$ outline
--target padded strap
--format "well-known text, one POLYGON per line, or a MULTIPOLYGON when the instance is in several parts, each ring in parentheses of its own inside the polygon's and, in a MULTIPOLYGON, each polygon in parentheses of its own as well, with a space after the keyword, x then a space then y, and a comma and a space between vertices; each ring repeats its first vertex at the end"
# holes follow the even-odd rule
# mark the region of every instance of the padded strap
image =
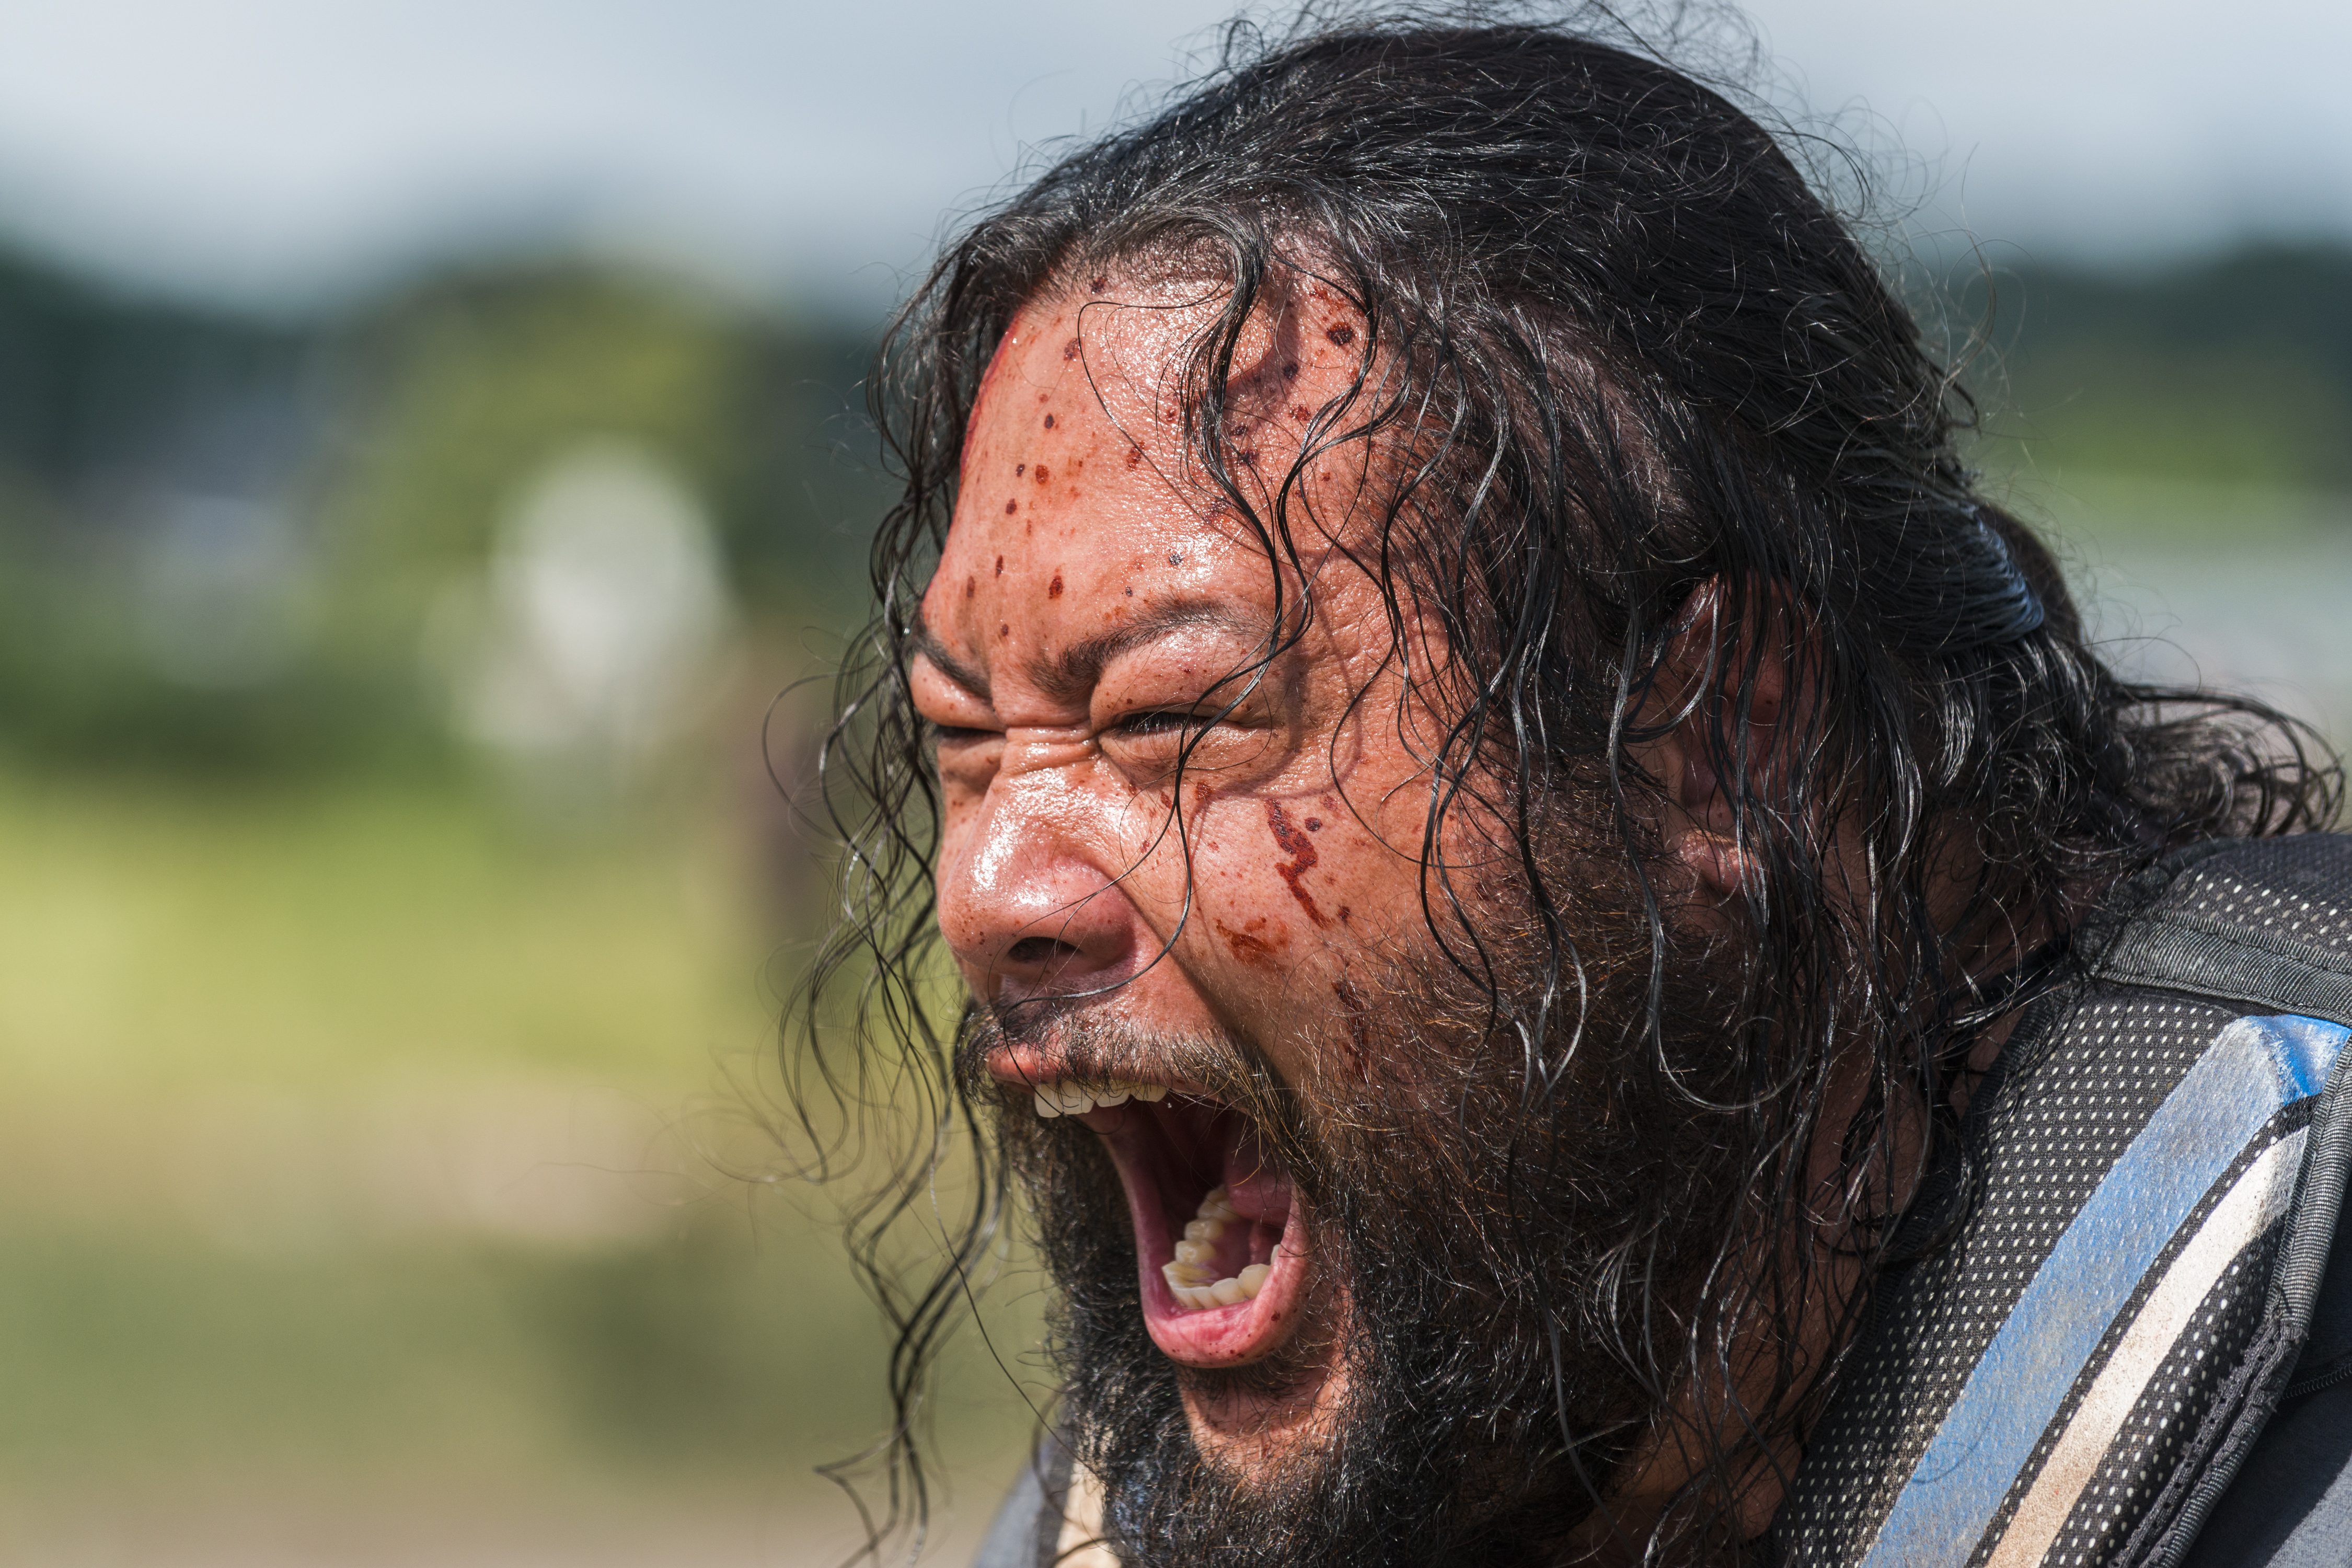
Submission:
POLYGON ((2352 960, 2324 948, 2237 922, 2186 912, 2157 910, 2127 926, 2095 963, 2095 975, 2107 983, 2183 991, 2352 1025, 2352 960))

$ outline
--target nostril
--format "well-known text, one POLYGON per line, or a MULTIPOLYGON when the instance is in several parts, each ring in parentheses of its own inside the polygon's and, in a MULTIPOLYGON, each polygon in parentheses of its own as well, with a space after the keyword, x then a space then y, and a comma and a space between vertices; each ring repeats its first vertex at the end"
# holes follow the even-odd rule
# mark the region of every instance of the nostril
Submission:
POLYGON ((1016 942, 1007 950, 1006 958, 1011 963, 1026 967, 1058 966, 1080 956, 1079 950, 1072 944, 1054 939, 1032 936, 1016 942))

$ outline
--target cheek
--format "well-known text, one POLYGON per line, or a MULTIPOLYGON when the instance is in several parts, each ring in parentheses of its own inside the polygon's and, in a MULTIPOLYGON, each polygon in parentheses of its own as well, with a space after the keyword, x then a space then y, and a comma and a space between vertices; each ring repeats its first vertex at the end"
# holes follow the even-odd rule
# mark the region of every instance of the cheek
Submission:
POLYGON ((1117 858, 1131 898, 1158 909, 1181 910, 1188 884, 1187 856, 1197 870, 1202 860, 1202 825, 1196 814, 1188 812, 1181 824, 1176 817, 1172 790, 1160 789, 1135 792, 1107 816, 1117 847, 1117 858))
POLYGON ((1378 941, 1394 919, 1418 910, 1420 891, 1412 860, 1384 847, 1349 815, 1347 805, 1331 794, 1260 796, 1187 782, 1181 825, 1171 790, 1145 791, 1129 798, 1117 816, 1122 886, 1165 938, 1182 921, 1177 945, 1192 963, 1250 989, 1306 969, 1345 967, 1351 954, 1378 941))
POLYGON ((1202 814, 1192 837, 1197 938, 1220 959, 1255 970, 1290 971, 1357 946, 1361 885, 1374 864, 1395 860, 1340 814, 1341 808, 1309 796, 1264 797, 1239 796, 1202 814))

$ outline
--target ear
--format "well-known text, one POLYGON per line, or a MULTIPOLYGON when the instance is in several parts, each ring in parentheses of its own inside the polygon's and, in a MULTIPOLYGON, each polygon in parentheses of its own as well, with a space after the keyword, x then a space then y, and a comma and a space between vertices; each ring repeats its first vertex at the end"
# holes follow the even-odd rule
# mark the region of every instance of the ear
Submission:
POLYGON ((1770 589, 1752 591, 1736 606, 1718 578, 1693 589, 1679 611, 1654 683, 1637 721, 1664 732, 1633 749, 1635 758, 1666 786, 1660 837, 1668 860, 1687 871, 1701 901, 1724 903, 1758 886, 1760 869, 1734 802, 1738 795, 1771 796, 1769 783, 1787 766, 1776 746, 1789 699, 1798 618, 1785 594, 1770 589))

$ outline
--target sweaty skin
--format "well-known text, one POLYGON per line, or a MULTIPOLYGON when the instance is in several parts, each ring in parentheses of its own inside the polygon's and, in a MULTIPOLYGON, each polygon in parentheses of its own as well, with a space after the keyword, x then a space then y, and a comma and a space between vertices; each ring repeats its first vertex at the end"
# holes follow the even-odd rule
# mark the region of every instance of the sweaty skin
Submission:
MULTIPOLYGON (((1276 580, 1265 552, 1187 458, 1172 411, 1181 347, 1213 314, 1129 290, 1045 300, 1022 313, 992 365, 970 426, 958 510, 922 614, 930 646, 911 669, 918 706, 939 727, 945 819, 938 874, 940 922, 971 988, 992 1001, 1099 993, 1094 1007, 1159 1034, 1225 1033, 1255 1043, 1286 1082, 1348 1068, 1349 1030, 1330 1028, 1335 995, 1355 994, 1349 973, 1397 934, 1391 918, 1419 904, 1415 853, 1426 794, 1397 726, 1359 723, 1349 712, 1397 713, 1402 695, 1379 592, 1297 508, 1293 529, 1318 601, 1306 640, 1252 679, 1277 623, 1276 580), (1175 761, 1189 725, 1202 731, 1176 795, 1175 761)), ((1284 1216, 1274 1284, 1244 1310, 1202 1314, 1178 1309, 1146 1265, 1147 1324, 1165 1354, 1201 1368, 1247 1364, 1289 1349, 1290 1385, 1189 1408, 1204 1453, 1313 1423, 1330 1404, 1341 1293, 1317 1268, 1309 1218, 1293 1208, 1284 1216)), ((1355 370, 1354 318, 1311 295, 1252 334, 1253 362, 1236 370, 1235 398, 1264 474, 1277 479, 1296 455, 1308 416, 1343 391, 1355 370)), ((1014 1081, 1050 1079, 1053 1065, 1011 1051, 991 1068, 1014 1081)), ((1351 475, 1336 460, 1308 480, 1334 502, 1353 493, 1351 475)), ((1280 613, 1295 615, 1303 579, 1286 566, 1280 613)), ((1116 1110, 1088 1116, 1120 1158, 1116 1110)))

